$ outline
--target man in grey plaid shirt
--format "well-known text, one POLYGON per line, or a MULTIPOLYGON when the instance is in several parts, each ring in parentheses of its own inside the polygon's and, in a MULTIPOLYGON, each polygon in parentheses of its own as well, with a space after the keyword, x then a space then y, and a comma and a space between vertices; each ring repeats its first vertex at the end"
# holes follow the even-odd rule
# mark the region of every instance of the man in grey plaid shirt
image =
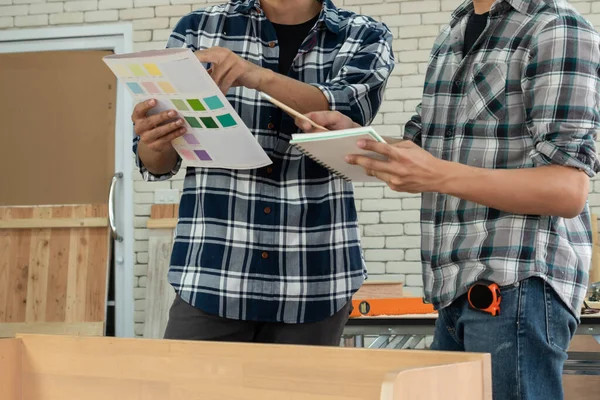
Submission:
MULTIPOLYGON (((393 145, 359 141, 358 146, 385 155, 387 162, 349 154, 348 163, 360 165, 398 191, 422 194, 421 229, 425 296, 440 311, 432 349, 492 353, 494 399, 562 399, 562 372, 568 346, 577 326, 587 286, 592 249, 591 224, 587 198, 589 181, 600 169, 594 142, 600 127, 600 35, 564 0, 468 0, 453 13, 450 24, 441 33, 433 46, 419 112, 406 126, 404 142, 393 145), (477 281, 497 283, 501 289, 500 315, 496 316, 470 308, 465 293, 477 281)), ((347 118, 335 113, 312 113, 307 116, 333 130, 355 126, 347 118)), ((300 121, 296 121, 302 129, 309 129, 300 121)))

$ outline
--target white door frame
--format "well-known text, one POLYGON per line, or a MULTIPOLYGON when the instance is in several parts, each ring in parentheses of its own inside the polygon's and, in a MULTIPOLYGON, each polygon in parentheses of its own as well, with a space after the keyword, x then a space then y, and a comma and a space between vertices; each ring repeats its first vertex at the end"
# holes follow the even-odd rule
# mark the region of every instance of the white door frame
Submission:
MULTIPOLYGON (((131 147, 133 131, 130 118, 133 101, 122 84, 117 84, 115 143, 115 173, 122 173, 122 178, 118 182, 115 189, 115 210, 117 231, 124 240, 114 242, 115 272, 115 335, 119 337, 134 337, 133 269, 135 256, 134 249, 133 208, 133 168, 131 147)), ((42 28, 18 30, 0 30, 0 53, 13 53, 70 50, 110 50, 117 54, 132 52, 133 29, 130 23, 114 24, 42 28)))

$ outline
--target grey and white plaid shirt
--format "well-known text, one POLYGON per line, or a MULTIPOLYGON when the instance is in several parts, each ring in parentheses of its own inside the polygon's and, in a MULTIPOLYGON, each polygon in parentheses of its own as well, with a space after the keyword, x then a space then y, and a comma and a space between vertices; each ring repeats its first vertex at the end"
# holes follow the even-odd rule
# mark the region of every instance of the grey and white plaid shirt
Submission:
MULTIPOLYGON (((472 1, 468 0, 454 12, 449 26, 441 32, 432 50, 419 112, 407 125, 405 135, 438 158, 481 168, 502 169, 530 168, 553 164, 579 168, 592 177, 600 170, 594 142, 600 127, 600 35, 565 1, 535 0, 498 0, 491 9, 486 29, 469 53, 463 55, 463 39, 469 16, 473 13, 472 1)), ((577 218, 569 219, 549 216, 515 215, 442 194, 428 192, 422 196, 422 253, 426 298, 438 308, 447 306, 479 279, 491 280, 501 285, 513 284, 528 277, 539 276, 546 280, 578 317, 585 294, 592 251, 590 217, 588 206, 577 218)))

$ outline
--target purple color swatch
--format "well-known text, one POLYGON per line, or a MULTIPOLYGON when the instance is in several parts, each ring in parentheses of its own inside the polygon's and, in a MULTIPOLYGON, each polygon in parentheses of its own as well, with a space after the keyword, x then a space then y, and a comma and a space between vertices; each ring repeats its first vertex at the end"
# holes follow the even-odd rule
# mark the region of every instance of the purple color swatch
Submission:
POLYGON ((198 157, 201 161, 212 161, 212 159, 206 151, 202 150, 194 150, 194 152, 198 157))
POLYGON ((196 137, 194 135, 190 134, 185 134, 183 137, 186 142, 191 145, 198 145, 200 144, 196 137))

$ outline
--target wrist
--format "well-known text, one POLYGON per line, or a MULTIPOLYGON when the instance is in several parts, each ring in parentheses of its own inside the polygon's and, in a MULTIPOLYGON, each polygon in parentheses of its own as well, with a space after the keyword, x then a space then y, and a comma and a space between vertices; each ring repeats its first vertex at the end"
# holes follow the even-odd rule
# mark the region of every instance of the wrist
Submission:
POLYGON ((276 74, 272 70, 265 68, 261 67, 257 67, 256 75, 258 75, 257 80, 257 86, 255 89, 262 92, 265 92, 265 88, 272 87, 273 78, 274 80, 276 74))
POLYGON ((438 179, 434 180, 431 192, 435 192, 443 194, 452 194, 456 189, 461 180, 462 170, 462 165, 458 163, 440 159, 436 159, 435 171, 436 171, 438 179))

